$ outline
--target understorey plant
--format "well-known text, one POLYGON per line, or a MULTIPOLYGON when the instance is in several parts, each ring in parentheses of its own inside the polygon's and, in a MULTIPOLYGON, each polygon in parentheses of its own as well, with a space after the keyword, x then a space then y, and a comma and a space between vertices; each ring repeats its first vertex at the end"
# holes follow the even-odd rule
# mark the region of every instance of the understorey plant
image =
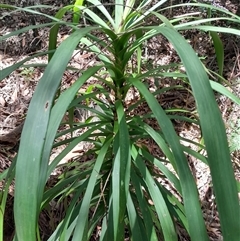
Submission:
MULTIPOLYGON (((100 240, 120 241, 128 237, 132 240, 162 240, 171 241, 178 240, 178 227, 184 229, 193 241, 208 241, 209 237, 204 220, 196 184, 188 164, 187 155, 191 155, 195 158, 209 165, 224 240, 237 241, 240 235, 240 213, 237 186, 232 167, 224 124, 214 96, 213 89, 223 92, 239 104, 239 99, 232 95, 221 85, 209 80, 206 69, 192 48, 178 31, 193 27, 208 31, 206 24, 209 20, 196 20, 196 22, 181 24, 181 18, 171 21, 156 11, 167 1, 160 1, 148 8, 149 1, 128 1, 116 0, 113 6, 114 12, 108 12, 104 4, 96 0, 89 0, 86 8, 83 1, 76 1, 74 5, 64 7, 51 19, 55 23, 50 31, 48 56, 49 62, 31 100, 23 130, 18 154, 10 173, 15 173, 14 215, 16 230, 15 240, 33 241, 42 239, 38 222, 40 212, 55 203, 62 203, 64 208, 63 218, 59 221, 48 240, 90 240, 94 234, 100 240), (162 87, 153 91, 149 87, 149 79, 184 78, 195 100, 197 114, 190 118, 184 115, 189 110, 177 109, 174 115, 164 109, 158 97, 165 93, 185 86, 179 85, 162 87), (149 39, 160 35, 165 37, 172 46, 181 60, 174 68, 181 66, 184 72, 175 71, 172 65, 162 66, 146 69, 143 64, 143 49, 149 39), (75 49, 82 48, 98 58, 96 65, 80 71, 80 75, 68 89, 60 91, 61 80, 75 49), (200 127, 204 143, 193 143, 205 150, 204 155, 183 144, 182 139, 174 129, 175 120, 193 123, 200 127), (53 186, 46 185, 59 164, 78 144, 87 142, 89 147, 85 154, 70 163, 61 164, 65 168, 53 186), (73 10, 73 23, 65 23, 72 28, 72 33, 57 47, 58 28, 63 23, 61 19, 67 10, 73 10), (74 112, 78 109, 84 109, 92 114, 82 122, 74 122, 74 112), (150 140, 161 150, 159 156, 153 155, 149 147, 144 144, 144 140, 150 140), (147 22, 151 15, 161 22, 156 26, 148 26, 147 22), (63 147, 60 153, 50 162, 52 148, 63 147), (135 111, 141 105, 150 110, 140 115, 135 111), (78 23, 83 17, 91 26, 78 27, 78 23), (138 97, 136 102, 129 101, 130 92, 134 92, 138 97), (59 127, 68 112, 68 120, 64 129, 59 127), (173 193, 160 181, 165 179, 170 183, 173 193), (101 18, 93 10, 94 6, 101 14, 101 18), (157 128, 151 127, 151 121, 156 122, 157 128), (80 90, 84 86, 88 86, 87 91, 80 90), (89 84, 89 80, 94 80, 96 84, 89 84), (202 27, 194 24, 203 23, 202 27)), ((4 76, 23 64, 24 61, 4 70, 4 76)), ((194 141, 185 139, 185 142, 192 143, 194 141)), ((236 30, 227 30, 236 34, 236 30)), ((29 13, 34 10, 28 8, 29 13)))

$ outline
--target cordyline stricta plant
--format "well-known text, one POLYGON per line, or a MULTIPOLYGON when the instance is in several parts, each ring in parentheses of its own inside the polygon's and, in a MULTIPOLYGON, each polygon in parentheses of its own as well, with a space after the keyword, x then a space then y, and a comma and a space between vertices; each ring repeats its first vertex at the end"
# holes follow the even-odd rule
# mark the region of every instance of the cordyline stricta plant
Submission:
MULTIPOLYGON (((99 240, 120 241, 126 238, 139 241, 155 240, 178 241, 177 228, 182 227, 193 241, 205 241, 209 240, 196 185, 185 155, 191 155, 200 161, 209 164, 223 238, 227 241, 237 241, 240 236, 240 216, 237 186, 232 167, 224 124, 212 89, 223 93, 239 104, 240 100, 227 91, 223 86, 210 80, 206 69, 194 51, 179 31, 191 28, 195 28, 205 31, 211 30, 213 34, 219 31, 239 34, 239 30, 220 28, 210 25, 210 19, 196 19, 189 15, 182 24, 183 17, 168 20, 160 11, 165 6, 172 7, 167 0, 157 1, 155 5, 151 1, 117 0, 111 4, 105 4, 96 0, 77 1, 72 5, 62 7, 54 17, 48 16, 51 22, 48 53, 49 61, 33 95, 26 118, 17 157, 8 173, 6 180, 15 179, 14 214, 16 233, 14 240, 23 241, 42 240, 38 223, 40 212, 50 206, 53 202, 64 203, 64 212, 48 240, 69 240, 78 241, 90 240, 93 235, 98 235, 99 240), (156 96, 173 89, 169 87, 162 87, 152 92, 147 85, 149 78, 156 78, 160 80, 166 77, 174 79, 185 78, 195 100, 197 113, 192 119, 184 116, 184 109, 179 109, 175 115, 170 115, 160 104, 156 96), (175 66, 183 66, 184 72, 174 71, 170 66, 155 66, 147 69, 143 67, 143 49, 147 48, 148 40, 159 35, 165 36, 180 58, 180 62, 175 66), (59 87, 64 73, 75 50, 80 48, 99 58, 97 64, 80 71, 79 75, 71 86, 61 92, 59 87), (204 143, 194 143, 206 151, 203 155, 182 144, 180 136, 176 132, 173 125, 173 119, 194 123, 200 127, 204 143), (62 159, 81 142, 87 142, 91 147, 84 155, 88 155, 92 158, 77 157, 71 164, 63 164, 67 167, 51 187, 45 185, 62 159), (74 123, 73 113, 78 108, 91 112, 92 116, 83 122, 74 123), (145 139, 151 139, 161 151, 161 157, 153 156, 147 147, 138 143, 145 139), (66 39, 57 46, 57 35, 61 24, 71 27, 72 31, 66 39), (142 103, 147 104, 151 114, 135 115, 131 114, 142 103), (126 100, 131 89, 139 95, 138 102, 126 105, 126 100), (50 162, 51 149, 64 145, 59 154, 50 162), (65 22, 61 19, 68 10, 73 12, 73 22, 65 22), (66 112, 69 120, 65 128, 58 129, 66 112), (166 186, 159 182, 159 178, 167 180, 175 192, 171 192, 166 186), (154 120, 160 128, 154 128, 149 125, 149 119, 154 120), (159 24, 151 27, 151 16, 158 20, 159 24), (81 86, 90 85, 87 92, 81 91, 81 86), (95 84, 88 84, 90 79, 95 78, 95 84)), ((25 60, 1 71, 3 78, 24 64, 25 60)), ((17 11, 21 10, 41 15, 34 7, 21 9, 12 7, 17 11)), ((228 20, 238 22, 239 18, 231 13, 228 20)), ((221 67, 221 48, 218 48, 218 62, 221 67)), ((200 3, 201 8, 215 8, 200 3)), ((214 42, 220 40, 215 35, 214 42)), ((184 88, 178 85, 173 88, 184 88)), ((190 139, 184 142, 193 143, 190 139)), ((0 5, 5 8, 10 6, 0 5)))

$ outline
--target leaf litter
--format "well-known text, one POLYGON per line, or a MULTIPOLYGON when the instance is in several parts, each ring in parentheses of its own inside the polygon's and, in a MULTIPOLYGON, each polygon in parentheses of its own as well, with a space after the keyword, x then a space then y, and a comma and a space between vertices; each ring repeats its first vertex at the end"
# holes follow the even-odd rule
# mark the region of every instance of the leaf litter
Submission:
MULTIPOLYGON (((9 167, 13 158, 17 153, 22 127, 27 110, 36 86, 43 73, 44 68, 22 68, 15 71, 9 76, 0 82, 0 170, 1 172, 9 167)), ((211 178, 209 168, 203 163, 188 155, 189 164, 196 181, 202 205, 204 216, 209 234, 211 240, 221 240, 221 235, 218 215, 214 199, 214 195, 211 184, 211 178)), ((240 57, 239 52, 240 46, 240 42, 237 37, 221 35, 225 50, 224 69, 224 76, 231 84, 231 91, 240 98, 240 57)), ((155 37, 147 45, 145 51, 145 57, 150 61, 153 66, 176 63, 179 59, 175 52, 163 37, 155 37)), ((183 33, 183 34, 208 67, 213 71, 217 71, 215 56, 212 46, 208 39, 207 35, 198 31, 190 30, 183 33)), ((225 123, 230 142, 233 128, 237 134, 235 138, 239 138, 240 134, 240 124, 239 115, 240 107, 223 96, 215 94, 225 123)), ((195 104, 190 94, 186 91, 175 90, 160 96, 158 100, 164 108, 178 107, 187 108, 193 111, 195 104)), ((174 124, 176 130, 180 136, 198 142, 200 139, 200 131, 196 125, 175 121, 174 124)), ((83 51, 76 51, 73 56, 71 63, 72 66, 79 69, 84 69, 97 63, 91 54, 83 51)), ((66 163, 70 163, 84 156, 91 147, 90 143, 79 143, 61 162, 62 166, 66 163)), ((23 59, 27 56, 26 53, 10 55, 0 50, 0 69, 6 68, 14 63, 23 59)), ((231 152, 236 179, 240 182, 240 145, 239 145, 231 152)), ((158 146, 151 140, 145 139, 139 140, 139 145, 145 145, 153 156, 162 157, 162 153, 158 146)), ((175 80, 166 78, 157 83, 154 79, 147 80, 148 87, 153 91, 164 86, 176 84, 175 80)), ((61 87, 62 90, 67 89, 75 80, 79 73, 72 71, 67 71, 64 75, 61 87)), ((11 239, 13 232, 13 221, 10 217, 12 215, 11 211, 7 211, 5 218, 6 227, 4 231, 6 236, 6 241, 11 239)), ((49 222, 48 213, 44 211, 40 216, 41 231, 46 238, 51 232, 46 224, 49 222)), ((133 89, 130 90, 126 100, 126 105, 131 105, 139 99, 139 94, 133 89)), ((141 103, 130 115, 138 115, 147 114, 148 108, 145 103, 141 103)), ((12 207, 14 187, 12 186, 10 195, 7 202, 7 210, 13 210, 12 207)), ((51 186, 56 180, 56 176, 63 171, 62 167, 53 173, 52 178, 47 184, 51 186)), ((39 63, 47 63, 46 57, 32 59, 28 64, 39 63)), ((180 240, 188 240, 187 234, 179 227, 178 231, 180 240)), ((51 159, 58 155, 65 147, 53 148, 51 159)), ((61 208, 57 208, 54 204, 52 212, 57 215, 60 221, 61 212, 61 208)), ((67 37, 65 29, 61 32, 60 30, 59 42, 67 37)), ((175 10, 170 13, 176 15, 185 14, 184 10, 175 10)), ((150 120, 148 124, 155 128, 159 128, 155 120, 150 120)), ((163 184, 172 192, 176 194, 174 188, 168 183, 163 184)), ((186 145, 197 151, 197 147, 192 144, 182 142, 186 145)), ((91 78, 86 85, 89 85, 96 82, 95 78, 91 78)), ((229 10, 234 10, 233 5, 229 5, 229 10)), ((83 86, 82 91, 86 90, 88 86, 83 86)), ((93 240, 97 240, 99 236, 97 235, 93 240)), ((1 27, 0 32, 5 31, 1 27)), ((63 136, 62 139, 70 137, 63 136)), ((82 133, 75 133, 76 136, 82 133)), ((76 121, 81 121, 76 117, 76 121)), ((159 182, 163 182, 160 177, 159 182)), ((45 42, 42 46, 46 46, 45 42)), ((85 118, 89 118, 87 114, 85 118)), ((64 129, 64 125, 60 127, 64 129)))

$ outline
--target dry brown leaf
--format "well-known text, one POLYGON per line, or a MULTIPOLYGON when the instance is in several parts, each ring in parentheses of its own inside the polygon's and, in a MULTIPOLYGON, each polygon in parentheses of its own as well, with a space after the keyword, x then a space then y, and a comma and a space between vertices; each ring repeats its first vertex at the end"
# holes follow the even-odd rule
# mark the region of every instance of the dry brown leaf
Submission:
POLYGON ((22 90, 22 95, 25 96, 27 96, 30 92, 28 88, 26 89, 23 91, 22 90))
POLYGON ((79 153, 83 151, 82 150, 81 147, 77 146, 71 150, 60 162, 59 164, 69 163, 67 162, 69 161, 75 157, 79 156, 79 153))
POLYGON ((18 90, 16 87, 11 97, 12 102, 15 102, 18 98, 18 90))
POLYGON ((6 102, 3 96, 0 96, 0 104, 4 107, 6 104, 6 102))

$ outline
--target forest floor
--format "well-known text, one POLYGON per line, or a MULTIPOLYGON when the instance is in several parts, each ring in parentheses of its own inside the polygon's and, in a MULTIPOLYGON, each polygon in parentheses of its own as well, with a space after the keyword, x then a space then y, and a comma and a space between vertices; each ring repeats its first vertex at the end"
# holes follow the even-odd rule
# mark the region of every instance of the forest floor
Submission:
MULTIPOLYGON (((37 84, 43 73, 44 68, 38 67, 30 67, 16 70, 9 76, 0 82, 0 172, 6 170, 10 165, 17 152, 21 133, 21 127, 27 112, 28 106, 37 84)), ((11 37, 4 45, 0 45, 0 70, 20 61, 38 51, 47 50, 47 41, 49 29, 46 27, 35 32, 27 33, 15 37, 11 37)), ((225 97, 216 93, 216 99, 219 105, 226 127, 236 179, 240 182, 240 107, 225 97)), ((201 194, 201 199, 211 240, 221 240, 221 233, 219 227, 219 222, 214 202, 214 197, 209 179, 210 173, 208 167, 198 163, 194 163, 195 173, 198 187, 201 194)), ((224 65, 224 77, 229 83, 225 85, 230 91, 240 97, 240 44, 239 37, 225 34, 219 34, 223 43, 225 52, 224 65)), ((190 30, 182 33, 197 53, 207 67, 213 71, 217 71, 216 59, 213 45, 207 33, 194 30, 190 30)), ((165 64, 176 63, 179 59, 176 53, 164 38, 159 37, 151 40, 146 47, 146 57, 151 64, 156 66, 165 64)), ((5 16, 5 23, 0 19, 0 35, 4 35, 15 29, 27 26, 29 23, 29 17, 22 15, 19 21, 19 16, 11 17, 5 16), (17 25, 14 18, 18 19, 17 25)), ((174 106, 186 106, 186 102, 189 109, 194 107, 195 103, 191 99, 186 93, 176 91, 165 97, 165 101, 161 105, 174 106)), ((4 222, 5 227, 4 231, 5 236, 4 241, 11 241, 14 233, 12 207, 14 194, 14 188, 12 188, 8 199, 6 212, 4 222)), ((71 61, 72 65, 80 69, 84 69, 95 64, 97 60, 91 55, 85 52, 76 52, 71 61)), ((193 124, 192 126, 175 123, 179 134, 192 140, 199 140, 200 132, 193 124)), ((73 82, 76 75, 71 72, 65 72, 62 83, 64 88, 68 88, 73 82)), ((193 9, 178 8, 172 12, 166 12, 167 17, 185 14, 193 9)), ((230 1, 226 1, 225 8, 234 13, 236 13, 238 6, 230 1)), ((58 42, 63 41, 69 34, 68 28, 62 28, 59 34, 58 42)), ((36 57, 31 60, 30 64, 38 63, 47 64, 47 57, 36 57)), ((155 154, 160 150, 151 143, 148 143, 149 147, 155 154)), ((159 85, 169 84, 169 79, 164 79, 159 85)), ((42 19, 37 19, 32 18, 33 24, 38 24, 42 19)), ((184 235, 179 240, 188 240, 184 235)), ((143 114, 144 110, 140 108, 138 112, 143 114)), ((44 223, 46 217, 42 216, 42 223, 44 223)), ((178 80, 175 80, 174 84, 178 84, 178 80)), ((72 17, 66 15, 66 19, 72 17)), ((55 12, 56 7, 51 11, 55 12)))

